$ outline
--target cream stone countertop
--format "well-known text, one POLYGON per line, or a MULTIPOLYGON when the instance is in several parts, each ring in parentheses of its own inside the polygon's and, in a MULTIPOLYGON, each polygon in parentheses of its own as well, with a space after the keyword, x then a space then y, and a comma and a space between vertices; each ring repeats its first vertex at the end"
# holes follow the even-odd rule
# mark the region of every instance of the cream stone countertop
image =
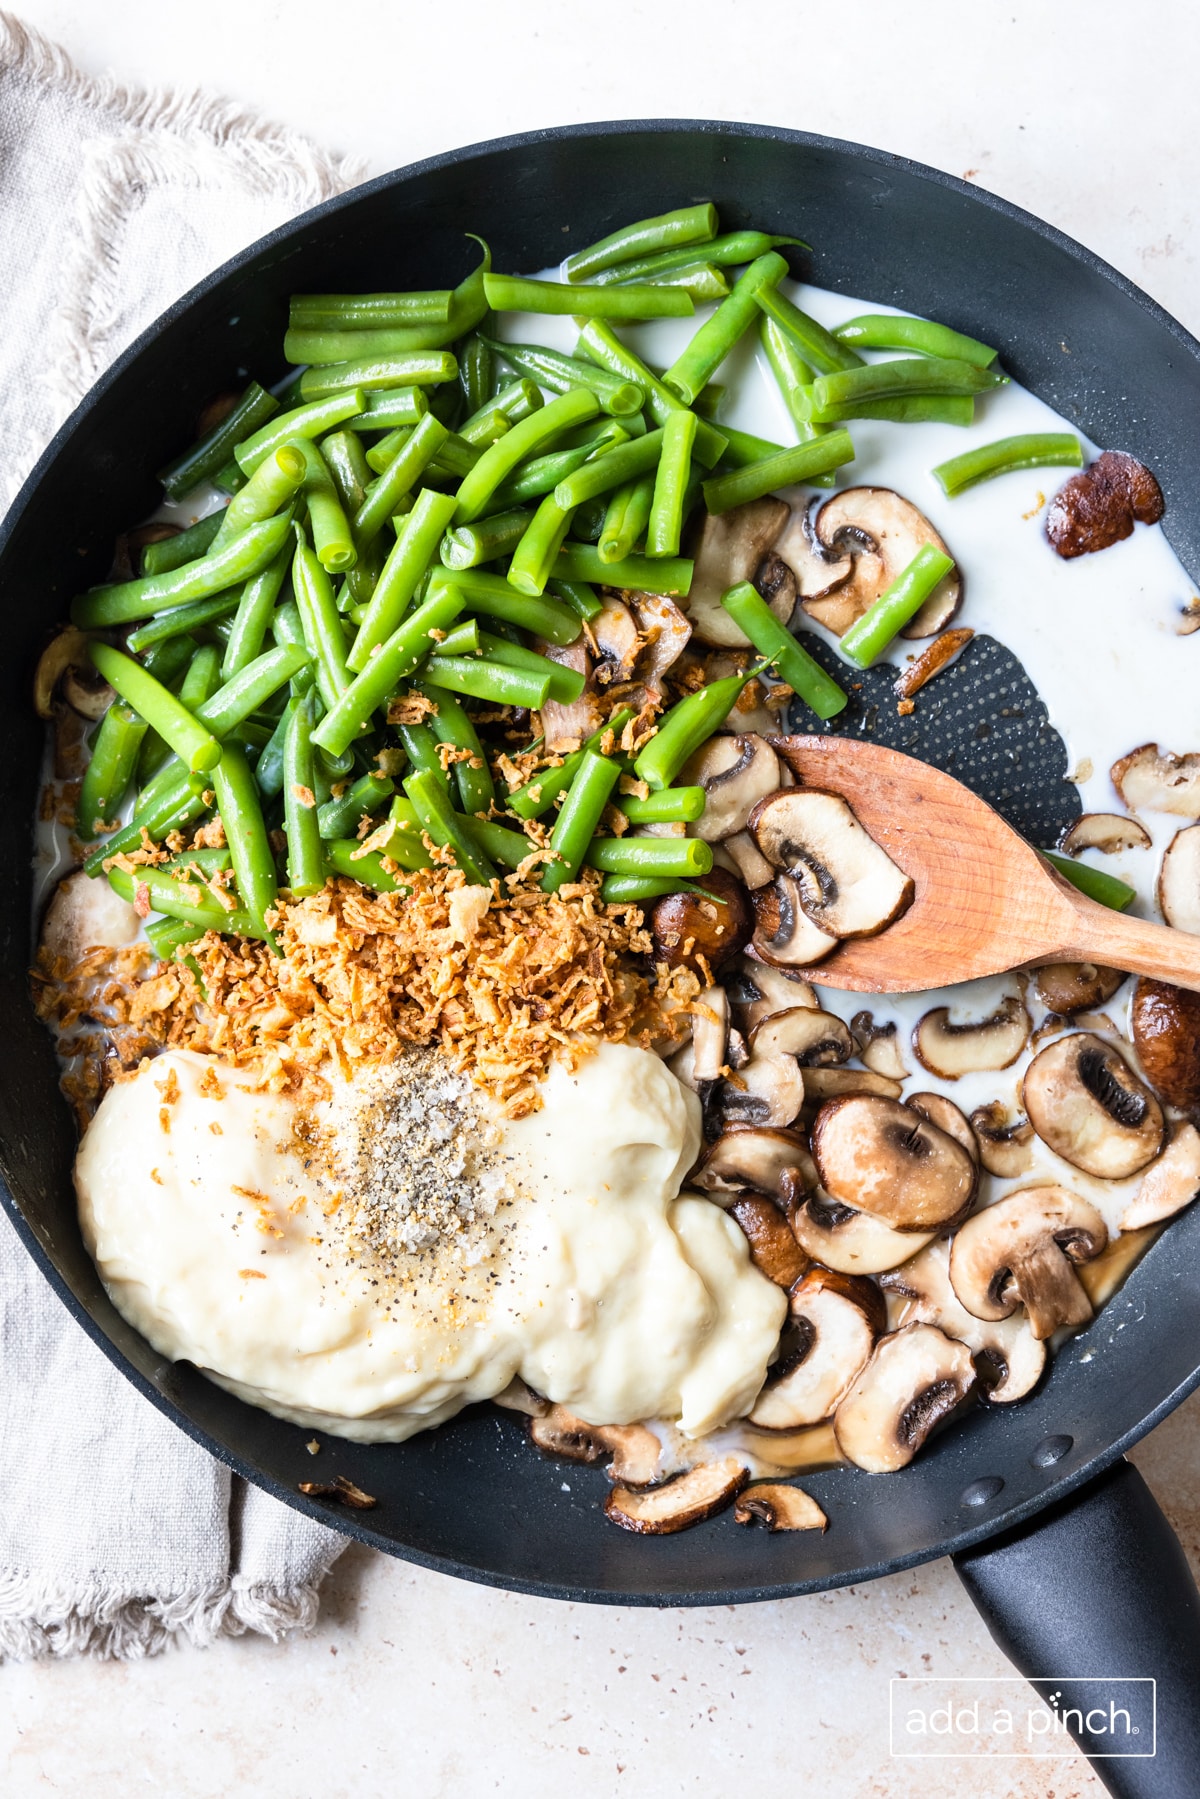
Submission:
MULTIPOLYGON (((559 1605, 462 1584, 353 1547, 334 1571, 315 1635, 277 1647, 257 1638, 137 1664, 10 1665, 0 1669, 0 1787, 6 1799, 56 1793, 110 1799, 144 1793, 199 1799, 234 1790, 244 1799, 369 1799, 520 1794, 522 1799, 638 1793, 644 1799, 752 1789, 833 1799, 1080 1799, 1103 1791, 1081 1761, 897 1761, 888 1756, 888 1680, 899 1675, 998 1675, 1008 1671, 947 1563, 815 1598, 756 1606, 655 1612, 559 1605)), ((312 0, 209 0, 202 12, 160 0, 24 0, 21 16, 64 45, 84 68, 145 83, 204 84, 368 159, 376 173, 463 142, 563 121, 663 114, 772 122, 870 142, 964 175, 1045 217, 1111 260, 1195 330, 1200 330, 1192 7, 1184 0, 1152 0, 1134 16, 1111 0, 1018 1, 968 9, 949 0, 915 0, 904 12, 879 0, 854 0, 821 15, 780 0, 736 6, 727 0, 611 0, 603 9, 528 0, 517 10, 465 0, 450 13, 374 0, 336 9, 312 0)), ((1200 1569, 1200 1398, 1160 1427, 1134 1455, 1200 1569)))

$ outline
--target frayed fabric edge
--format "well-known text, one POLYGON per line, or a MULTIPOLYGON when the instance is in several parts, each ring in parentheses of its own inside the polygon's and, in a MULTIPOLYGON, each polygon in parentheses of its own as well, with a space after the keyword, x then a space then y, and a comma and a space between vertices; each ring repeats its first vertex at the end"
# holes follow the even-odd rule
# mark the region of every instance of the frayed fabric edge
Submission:
POLYGON ((313 1583, 279 1586, 233 1581, 166 1598, 120 1594, 96 1581, 65 1589, 12 1573, 0 1577, 0 1662, 60 1659, 82 1655, 114 1660, 144 1660, 178 1644, 206 1648, 222 1640, 255 1632, 277 1642, 294 1632, 307 1635, 314 1627, 319 1609, 319 1586, 313 1583))

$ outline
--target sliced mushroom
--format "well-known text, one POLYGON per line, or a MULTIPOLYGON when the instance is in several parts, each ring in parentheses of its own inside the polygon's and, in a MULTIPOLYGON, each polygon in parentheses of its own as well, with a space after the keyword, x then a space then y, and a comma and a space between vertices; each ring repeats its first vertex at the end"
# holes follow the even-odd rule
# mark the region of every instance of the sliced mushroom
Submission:
POLYGON ((602 595, 602 611, 588 623, 597 651, 591 678, 599 689, 629 683, 643 640, 630 608, 610 593, 602 595))
POLYGON ((743 831, 757 802, 780 786, 780 764, 775 752, 760 735, 751 733, 715 735, 686 763, 679 777, 679 784, 704 787, 706 798, 705 809, 700 819, 691 824, 688 834, 716 844, 743 831))
POLYGON ((1118 989, 1126 977, 1123 972, 1092 963, 1047 963, 1036 971, 1036 988, 1040 999, 1050 1012, 1064 1017, 1105 1004, 1118 989))
POLYGON ((1093 1258, 1105 1248, 1108 1233, 1099 1212, 1087 1201, 1058 1186, 1040 1186, 1019 1191, 984 1209, 966 1222, 954 1237, 949 1260, 949 1277, 959 1301, 975 1318, 997 1320, 1008 1317, 1023 1302, 1035 1337, 1045 1341, 1057 1328, 1084 1325, 1092 1317, 1092 1306, 1073 1266, 1093 1258))
POLYGON ((767 1279, 788 1290, 804 1275, 808 1262, 786 1220, 776 1205, 769 1199, 754 1195, 742 1195, 728 1209, 748 1240, 752 1262, 767 1279))
POLYGON ((727 1507, 747 1483, 749 1473, 738 1457, 730 1455, 710 1463, 703 1463, 651 1491, 639 1491, 617 1486, 607 1497, 604 1504, 605 1515, 624 1530, 639 1534, 670 1534, 700 1523, 727 1507))
MULTIPOLYGON (((719 646, 746 646, 749 640, 724 610, 719 601, 735 583, 752 579, 781 529, 789 511, 785 501, 767 497, 734 508, 716 517, 705 513, 694 550, 694 570, 685 608, 696 640, 719 646)), ((780 621, 787 624, 795 598, 787 602, 787 616, 780 621)))
POLYGON ((893 1020, 879 1025, 869 1011, 864 1010, 855 1014, 851 1022, 851 1029, 858 1048, 859 1058, 869 1070, 891 1080, 903 1081, 910 1072, 900 1048, 897 1023, 893 1020))
POLYGON ((789 624, 795 609, 798 596, 798 584, 794 572, 784 559, 772 551, 767 553, 753 577, 753 584, 776 618, 785 625, 789 624))
POLYGON ((1120 1228, 1124 1233, 1169 1219, 1193 1202, 1200 1193, 1200 1134, 1192 1123, 1184 1122, 1174 1126, 1168 1145, 1163 1153, 1145 1172, 1135 1196, 1121 1217, 1120 1228))
POLYGON ((741 1122, 757 1126, 784 1127, 791 1125, 798 1116, 804 1104, 804 1077, 795 1059, 788 1055, 753 1055, 734 1078, 724 1080, 713 1096, 724 1125, 741 1122))
POLYGON ((970 1350, 931 1325, 916 1322, 880 1339, 870 1359, 837 1409, 833 1423, 837 1440, 848 1459, 869 1472, 888 1473, 909 1464, 936 1424, 953 1411, 974 1385, 975 1375, 970 1350))
POLYGON ((933 1092, 921 1092, 908 1095, 905 1103, 959 1144, 976 1163, 980 1160, 979 1147, 972 1126, 960 1108, 946 1096, 933 1092))
POLYGON ((726 1062, 726 1048, 730 1011, 728 995, 721 986, 708 987, 693 1003, 692 1076, 696 1083, 712 1082, 721 1078, 726 1062))
POLYGON ((752 892, 767 885, 774 879, 775 871, 762 855, 749 832, 739 832, 716 847, 718 852, 724 851, 733 862, 734 868, 747 888, 752 892))
POLYGON ((743 949, 755 929, 752 904, 740 882, 726 871, 713 868, 704 878, 705 892, 685 891, 661 896, 647 909, 655 962, 675 966, 689 966, 699 973, 697 957, 702 957, 710 968, 718 968, 743 949))
POLYGON ((1157 743, 1146 743, 1120 759, 1111 767, 1111 777, 1125 805, 1132 811, 1147 809, 1196 819, 1200 818, 1200 753, 1177 754, 1159 749, 1157 743))
POLYGON ((829 955, 838 944, 839 938, 823 930, 808 917, 801 903, 800 884, 792 874, 782 873, 768 886, 758 888, 751 895, 755 916, 755 929, 750 943, 754 955, 764 962, 778 966, 810 967, 829 955))
POLYGON ((1157 884, 1157 893, 1160 909, 1167 924, 1191 934, 1200 934, 1200 825, 1192 825, 1177 832, 1164 853, 1157 884))
POLYGON ((544 1417, 551 1409, 550 1402, 532 1389, 519 1377, 514 1376, 507 1386, 493 1397, 493 1403, 505 1409, 519 1412, 531 1418, 544 1417))
POLYGON ((1187 1112, 1200 1110, 1200 994, 1142 976, 1135 985, 1130 1007, 1130 1030, 1142 1069, 1153 1090, 1167 1103, 1187 1112))
POLYGON ((722 978, 728 988, 735 1019, 747 1037, 762 1019, 774 1013, 801 1007, 816 1009, 818 1003, 812 985, 785 969, 770 966, 743 956, 732 971, 724 972, 722 978))
POLYGON ((915 892, 912 881, 862 827, 848 803, 841 796, 812 788, 782 789, 760 801, 751 816, 750 827, 765 858, 797 880, 799 901, 807 917, 823 931, 836 938, 860 938, 877 934, 908 908, 915 892))
POLYGON ((125 947, 135 941, 140 929, 140 921, 132 905, 118 896, 107 880, 86 875, 80 869, 60 882, 48 907, 42 931, 41 946, 43 954, 51 963, 61 962, 72 968, 92 949, 125 947))
POLYGON ((662 1451, 660 1440, 645 1425, 597 1426, 587 1424, 561 1405, 555 1405, 543 1414, 530 1417, 529 1434, 535 1445, 546 1453, 591 1465, 607 1456, 612 1458, 606 1472, 610 1480, 625 1487, 649 1488, 658 1482, 662 1451))
POLYGON ((752 1054, 780 1054, 794 1056, 803 1068, 843 1063, 854 1053, 854 1043, 846 1024, 835 1015, 811 1007, 793 1007, 786 1011, 770 1014, 759 1022, 751 1032, 749 1042, 752 1054))
POLYGON ((732 1127, 716 1140, 690 1183, 719 1199, 750 1190, 773 1197, 779 1205, 786 1205, 798 1186, 807 1189, 816 1185, 816 1171, 805 1140, 799 1133, 783 1128, 746 1126, 732 1127))
POLYGON ((585 1464, 595 1463, 609 1453, 607 1444, 598 1429, 578 1418, 563 1406, 554 1405, 547 1411, 530 1417, 529 1434, 535 1446, 545 1453, 585 1464))
MULTIPOLYGON (((811 524, 815 547, 831 556, 853 555, 853 573, 824 596, 805 598, 801 580, 801 603, 808 614, 840 637, 908 566, 920 548, 928 543, 949 554, 943 539, 920 510, 889 488, 856 486, 834 495, 818 510, 811 524)), ((901 634, 908 639, 934 636, 948 624, 961 605, 963 581, 956 567, 947 574, 901 634)), ((781 543, 777 553, 787 555, 781 543)))
POLYGON ((1114 854, 1134 849, 1148 849, 1153 845, 1150 835, 1137 819, 1112 813, 1085 813, 1077 819, 1062 838, 1059 846, 1062 852, 1075 858, 1088 848, 1108 854, 1114 854))
POLYGON ((827 1517, 815 1500, 801 1489, 787 1484, 761 1482, 748 1487, 734 1505, 734 1521, 741 1525, 752 1525, 756 1521, 762 1522, 770 1532, 817 1530, 824 1531, 827 1527, 827 1517))
POLYGON ((570 753, 601 727, 605 711, 590 680, 592 661, 585 635, 581 633, 574 643, 564 646, 537 639, 534 646, 538 652, 553 661, 584 676, 586 684, 578 699, 568 705, 547 698, 540 710, 539 716, 547 750, 555 754, 570 753))
POLYGON ((797 1283, 789 1299, 790 1320, 782 1335, 780 1359, 768 1370, 766 1381, 749 1415, 749 1422, 761 1429, 788 1430, 819 1422, 833 1414, 845 1392, 870 1357, 876 1337, 885 1326, 886 1316, 878 1288, 862 1277, 847 1276, 816 1267, 797 1283))
POLYGON ((999 1178, 1015 1178, 1029 1171, 1033 1161, 1034 1133, 1032 1125, 1023 1117, 1010 1124, 1005 1107, 997 1100, 973 1110, 970 1119, 976 1138, 982 1163, 986 1171, 999 1178))
POLYGON ((923 1066, 943 1078, 952 1080, 973 1072, 998 1070, 1011 1066, 1028 1043, 1031 1022, 1022 1001, 1015 995, 1007 996, 992 1015, 983 1020, 965 1024, 955 1024, 950 1021, 950 1009, 945 1006, 934 1008, 920 1019, 913 1032, 913 1049, 923 1066))
POLYGON ((638 682, 642 692, 640 709, 648 702, 660 704, 663 690, 663 677, 682 655, 691 637, 693 628, 679 606, 667 596, 636 590, 628 593, 627 600, 633 611, 643 643, 636 670, 638 682))
POLYGON ((1044 1344, 1034 1336, 1024 1311, 1016 1310, 1006 1319, 984 1321, 964 1309, 949 1279, 949 1246, 944 1241, 932 1243, 902 1267, 881 1276, 879 1286, 902 1297, 904 1302, 899 1317, 900 1326, 915 1322, 933 1324, 953 1339, 966 1344, 973 1354, 985 1356, 1000 1376, 986 1391, 990 1401, 1003 1404, 1022 1398, 1033 1389, 1045 1368, 1047 1353, 1044 1344))
POLYGON ((944 631, 918 655, 908 660, 893 683, 893 691, 899 700, 909 700, 926 685, 964 649, 974 636, 974 631, 969 627, 944 631))
POLYGON ((838 1202, 870 1214, 899 1229, 934 1229, 965 1213, 975 1195, 977 1172, 974 1162, 957 1141, 899 1100, 853 1095, 829 1101, 820 1108, 810 1138, 814 1160, 823 1188, 838 1202))
MULTIPOLYGON (((779 708, 769 705, 762 681, 756 678, 745 683, 717 731, 738 734, 754 733, 768 737, 780 730, 779 708)), ((730 650, 708 650, 702 663, 704 685, 711 685, 718 680, 734 674, 743 675, 754 659, 748 651, 730 650)), ((790 688, 785 693, 790 697, 790 688)))
POLYGON ((1069 478, 1051 501, 1045 516, 1045 534, 1055 550, 1064 560, 1100 551, 1132 534, 1135 521, 1152 524, 1163 517, 1164 503, 1158 480, 1148 468, 1126 452, 1105 451, 1089 466, 1069 478))
POLYGON ((931 1240, 932 1233, 902 1232, 867 1214, 839 1204, 820 1192, 796 1199, 789 1208, 789 1222, 800 1246, 816 1261, 833 1270, 849 1274, 874 1274, 898 1267, 931 1240))
POLYGON ((34 676, 34 706, 38 717, 49 722, 54 716, 54 702, 59 684, 69 669, 83 667, 87 662, 87 636, 74 626, 69 626, 56 634, 39 657, 34 676))
POLYGON ((795 579, 798 595, 802 602, 826 596, 846 582, 854 572, 854 557, 848 549, 830 552, 817 540, 813 518, 824 502, 816 499, 810 508, 794 511, 774 547, 774 554, 789 566, 795 579))
POLYGON ((1106 1179, 1121 1179, 1139 1171, 1159 1153, 1165 1128, 1161 1107, 1116 1049, 1091 1032, 1074 1032, 1047 1045, 1030 1063, 1023 1080, 1023 1104, 1034 1130, 1053 1152, 1084 1172, 1106 1179))
POLYGON ((865 1069, 820 1067, 809 1069, 806 1074, 806 1102, 820 1104, 827 1100, 852 1095, 867 1095, 895 1099, 899 1098, 902 1090, 900 1082, 865 1069))

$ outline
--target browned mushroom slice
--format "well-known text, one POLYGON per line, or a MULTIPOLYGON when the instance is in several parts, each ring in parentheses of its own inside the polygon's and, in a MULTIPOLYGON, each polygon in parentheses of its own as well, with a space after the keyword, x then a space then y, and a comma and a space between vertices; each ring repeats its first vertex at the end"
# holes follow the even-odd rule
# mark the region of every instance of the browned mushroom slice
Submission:
POLYGON ((728 1209, 747 1238, 752 1262, 767 1279, 787 1290, 800 1280, 808 1266, 808 1258, 800 1248, 785 1218, 772 1201, 757 1195, 742 1195, 728 1209))
POLYGON ((547 750, 554 754, 569 753, 600 728, 605 715, 600 700, 590 682, 592 663, 585 635, 581 634, 571 645, 552 645, 546 640, 535 640, 535 649, 549 659, 584 676, 587 684, 577 700, 567 705, 547 698, 540 710, 539 716, 547 750))
POLYGON ((791 1125, 798 1116, 804 1104, 804 1077, 795 1059, 788 1055, 753 1055, 733 1078, 724 1080, 717 1092, 717 1106, 726 1124, 741 1122, 757 1126, 784 1127, 791 1125))
POLYGON ((827 1195, 816 1193, 789 1207, 789 1220, 798 1242, 812 1258, 827 1267, 848 1274, 874 1274, 900 1266, 931 1240, 932 1233, 901 1232, 868 1214, 833 1202, 827 1195))
POLYGON ((1144 1075, 1161 1099, 1185 1112, 1200 1109, 1200 994, 1142 976, 1135 985, 1130 1008, 1130 1029, 1144 1075))
POLYGON ((605 1515, 621 1528, 637 1534, 670 1534, 698 1524, 728 1506, 747 1483, 749 1473, 738 1457, 727 1456, 710 1463, 703 1463, 651 1491, 639 1491, 617 1486, 607 1497, 604 1506, 605 1515))
POLYGON ((604 1458, 610 1451, 599 1428, 584 1422, 563 1406, 554 1405, 546 1412, 531 1416, 528 1428, 530 1437, 536 1447, 548 1454, 586 1464, 592 1464, 604 1458))
POLYGON ((963 1214, 975 1196, 977 1167, 962 1146, 915 1111, 896 1100, 869 1096, 854 1096, 831 1100, 821 1107, 812 1130, 812 1152, 822 1185, 833 1199, 900 1229, 934 1229, 963 1214))
POLYGON ((66 704, 81 717, 94 722, 101 719, 116 697, 114 690, 89 662, 78 666, 69 666, 63 676, 59 689, 66 704))
MULTIPOLYGON (((848 488, 825 502, 811 523, 816 547, 830 555, 853 555, 853 574, 825 596, 806 598, 801 584, 801 604, 812 617, 840 636, 862 615, 910 563, 922 545, 931 544, 949 554, 943 539, 917 507, 889 488, 875 487, 848 488)), ((963 581, 956 567, 940 583, 901 635, 908 639, 933 636, 950 622, 962 602, 963 581)))
POLYGON ((708 987, 693 1003, 692 1074, 695 1083, 713 1082, 721 1078, 726 1062, 726 1050, 730 1011, 728 995, 721 986, 708 987))
POLYGON ((881 1338, 868 1362, 837 1409, 833 1423, 839 1446, 850 1461, 869 1472, 888 1473, 909 1464, 934 1427, 960 1403, 976 1381, 970 1350, 930 1324, 915 1323, 881 1338))
POLYGON ((1157 884, 1158 901, 1164 918, 1169 925, 1192 934, 1200 934, 1200 826, 1194 825, 1178 831, 1164 853, 1157 884))
POLYGON ((802 1188, 814 1187, 817 1176, 804 1137, 786 1128, 745 1126, 729 1128, 713 1145, 690 1183, 717 1197, 734 1195, 749 1189, 772 1197, 780 1204, 786 1204, 798 1181, 802 1188))
POLYGON ((636 590, 626 596, 633 611, 644 646, 637 660, 636 673, 646 698, 657 703, 661 700, 664 674, 679 660, 691 637, 692 627, 681 608, 669 597, 636 590))
POLYGON ((705 892, 681 892, 662 896, 647 909, 655 962, 689 966, 699 973, 696 957, 703 957, 711 969, 718 968, 743 949, 753 932, 754 918, 750 899, 739 881, 726 871, 713 868, 704 878, 705 892))
POLYGON ((839 941, 838 937, 823 930, 808 917, 801 903, 800 885, 794 876, 783 872, 770 885, 756 889, 751 896, 755 914, 755 929, 751 942, 753 952, 761 961, 778 966, 807 967, 813 966, 831 953, 839 941))
POLYGON ((1104 451, 1093 463, 1068 479, 1047 507, 1044 532, 1059 556, 1068 559, 1103 550, 1132 534, 1135 522, 1155 524, 1163 517, 1164 503, 1159 483, 1151 471, 1127 452, 1104 451))
POLYGON ((1190 1121, 1174 1125, 1166 1150, 1144 1173, 1136 1195, 1121 1217, 1120 1230, 1127 1232, 1164 1221, 1191 1204, 1200 1193, 1200 1133, 1190 1121))
POLYGON ((758 802, 749 823, 763 856, 797 880, 799 901, 806 915, 820 930, 836 938, 860 938, 877 934, 908 908, 914 895, 914 884, 864 829, 846 801, 838 795, 811 788, 782 789, 758 802))
POLYGON ((751 892, 769 884, 775 878, 775 871, 762 855, 749 832, 739 832, 714 848, 716 858, 728 855, 734 871, 751 892))
POLYGON ((531 1418, 542 1418, 551 1411, 551 1403, 527 1385, 520 1377, 514 1376, 505 1388, 493 1396, 493 1403, 501 1408, 519 1412, 531 1418))
POLYGON ((591 679, 600 688, 616 686, 629 682, 643 641, 630 607, 610 593, 602 595, 602 610, 588 625, 597 649, 591 679))
POLYGON ((879 1024, 871 1012, 864 1010, 855 1014, 851 1021, 851 1030, 858 1047, 859 1058, 870 1071, 894 1081, 903 1081, 910 1072, 900 1048, 897 1024, 894 1020, 879 1024))
POLYGON ((986 1388, 989 1401, 1005 1404, 1026 1396, 1036 1384, 1046 1365, 1047 1353, 1044 1344, 1034 1336, 1026 1314, 1018 1308, 1006 1319, 984 1321, 965 1310, 952 1286, 949 1274, 949 1245, 943 1240, 930 1244, 899 1269, 882 1274, 878 1285, 901 1298, 899 1326, 915 1322, 932 1324, 957 1341, 965 1343, 975 1356, 984 1356, 998 1377, 986 1388))
POLYGON ((852 1095, 867 1095, 898 1100, 902 1090, 900 1081, 865 1069, 817 1067, 807 1070, 805 1081, 807 1102, 816 1103, 852 1095))
POLYGON ((747 1488, 735 1504, 734 1519, 739 1525, 751 1525, 756 1521, 763 1523, 770 1532, 816 1530, 824 1531, 827 1527, 827 1517, 815 1500, 800 1488, 781 1483, 758 1483, 747 1488))
POLYGON ((759 1429, 788 1430, 816 1423, 832 1415, 845 1392, 869 1358, 877 1335, 885 1328, 886 1314, 878 1287, 861 1277, 851 1277, 815 1267, 793 1289, 789 1303, 790 1318, 781 1340, 779 1360, 768 1369, 766 1381, 748 1418, 759 1429))
POLYGON ((752 1054, 780 1054, 794 1056, 804 1068, 844 1063, 854 1053, 854 1044, 847 1026, 837 1016, 815 1008, 793 1007, 786 1011, 770 1014, 752 1030, 749 1041, 752 1054))
POLYGON ((57 632, 43 651, 36 666, 33 687, 34 707, 38 717, 48 721, 54 717, 54 703, 59 684, 69 669, 87 666, 87 636, 73 625, 57 632))
POLYGON ((944 631, 917 656, 906 662, 893 684, 893 690, 899 700, 909 700, 957 656, 974 637, 974 631, 968 627, 944 631))
POLYGON ((945 1079, 956 1079, 973 1072, 998 1070, 1011 1066, 1028 1043, 1031 1022, 1019 996, 1007 996, 994 1013, 986 1019, 966 1024, 951 1023, 949 1007, 935 1007, 920 1019, 913 1032, 913 1048, 923 1066, 945 1079))
POLYGON ((1112 764, 1111 777, 1125 805, 1132 811, 1146 809, 1178 815, 1193 819, 1200 817, 1200 753, 1179 754, 1160 750, 1157 743, 1147 743, 1112 764))
POLYGON ((785 625, 789 624, 795 609, 798 596, 797 578, 788 563, 776 553, 768 551, 753 577, 753 584, 774 615, 785 625))
POLYGON ((662 1446, 657 1436, 644 1424, 603 1427, 603 1434, 613 1458, 604 1472, 614 1484, 626 1487, 647 1488, 657 1484, 661 1480, 662 1446))
POLYGON ((1009 1316, 1023 1302, 1035 1337, 1045 1341, 1057 1328, 1084 1325, 1092 1317, 1092 1306, 1073 1266, 1097 1256, 1107 1244, 1107 1231, 1099 1212, 1087 1201, 1058 1186, 1042 1186, 1019 1191, 982 1210, 964 1224, 954 1237, 949 1260, 950 1281, 961 1304, 976 1318, 995 1321, 1009 1316))
POLYGON ((1161 1107, 1116 1049, 1091 1032, 1075 1032, 1053 1042, 1040 1051, 1027 1068, 1023 1082, 1023 1102, 1032 1127, 1051 1150, 1082 1171, 1106 1179, 1120 1179, 1137 1172, 1157 1155, 1163 1140, 1164 1122, 1161 1107))
POLYGON ((528 1428, 531 1439, 545 1453, 588 1464, 612 1457, 606 1472, 611 1480, 625 1486, 644 1488, 654 1485, 658 1481, 662 1450, 658 1437, 643 1424, 595 1426, 588 1424, 559 1404, 542 1413, 531 1417, 528 1428))
MULTIPOLYGON (((764 498, 734 508, 716 517, 705 514, 694 550, 694 570, 685 608, 696 640, 718 646, 747 646, 748 640, 720 604, 723 595, 738 582, 752 580, 788 515, 787 503, 773 498, 764 498)), ((784 624, 790 616, 793 602, 789 597, 784 624)))
POLYGON ((979 1162, 979 1147, 972 1126, 960 1108, 946 1096, 932 1092, 921 1092, 908 1095, 905 1103, 959 1144, 975 1162, 979 1162))
POLYGON ((703 786, 706 796, 705 811, 689 828, 689 834, 715 844, 744 830, 756 803, 780 786, 780 764, 775 752, 760 735, 752 733, 714 735, 685 765, 679 776, 679 785, 703 786))
POLYGON ((1105 1004, 1114 994, 1126 978, 1123 972, 1092 963, 1047 963, 1036 971, 1036 986, 1038 995, 1049 1011, 1064 1017, 1105 1004))
POLYGON ((1111 813, 1085 813, 1078 818, 1062 838, 1059 847, 1062 852, 1074 857, 1089 849, 1113 854, 1135 849, 1146 849, 1152 847, 1152 838, 1138 820, 1127 816, 1111 813))
POLYGON ((774 554, 789 566, 795 579, 798 597, 803 601, 825 596, 847 581, 854 572, 854 556, 847 550, 828 552, 816 538, 813 520, 822 503, 818 499, 808 510, 800 509, 793 512, 783 532, 774 545, 774 554))
POLYGON ((1015 1178, 1027 1172, 1032 1165, 1035 1133, 1027 1119, 1021 1118, 1009 1124, 1006 1108, 998 1101, 992 1101, 972 1112, 970 1121, 975 1134, 983 1166, 990 1173, 1000 1178, 1015 1178))
POLYGON ((817 1005, 815 992, 809 983, 788 970, 767 965, 743 956, 733 969, 723 973, 722 978, 728 988, 735 1019, 740 1029, 748 1036, 762 1019, 774 1013, 800 1007, 816 1009, 817 1005))
POLYGON ((50 963, 61 962, 73 968, 90 949, 123 947, 134 942, 140 930, 140 921, 132 905, 118 896, 107 881, 94 879, 80 870, 61 881, 49 905, 42 930, 41 949, 50 963))

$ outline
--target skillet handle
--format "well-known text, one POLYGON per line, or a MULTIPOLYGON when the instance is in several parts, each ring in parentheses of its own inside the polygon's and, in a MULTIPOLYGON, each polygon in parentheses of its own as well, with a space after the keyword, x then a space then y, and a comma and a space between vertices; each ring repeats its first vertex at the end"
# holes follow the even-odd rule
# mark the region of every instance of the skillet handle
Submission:
MULTIPOLYGON (((1170 1799, 1199 1792, 1195 1727, 1200 1718, 1200 1595, 1179 1542, 1136 1467, 1123 1459, 1070 1499, 1013 1531, 953 1558, 958 1574, 997 1644, 1046 1701, 1051 1691, 1061 1694, 1059 1708, 1108 1706, 1111 1693, 1092 1684, 1097 1676, 1151 1677, 1156 1681, 1154 1757, 1113 1755, 1118 1743, 1112 1736, 1070 1731, 1108 1792, 1120 1799, 1170 1799)), ((1145 1688, 1134 1714, 1142 1713, 1142 1739, 1146 1737, 1145 1688)))

